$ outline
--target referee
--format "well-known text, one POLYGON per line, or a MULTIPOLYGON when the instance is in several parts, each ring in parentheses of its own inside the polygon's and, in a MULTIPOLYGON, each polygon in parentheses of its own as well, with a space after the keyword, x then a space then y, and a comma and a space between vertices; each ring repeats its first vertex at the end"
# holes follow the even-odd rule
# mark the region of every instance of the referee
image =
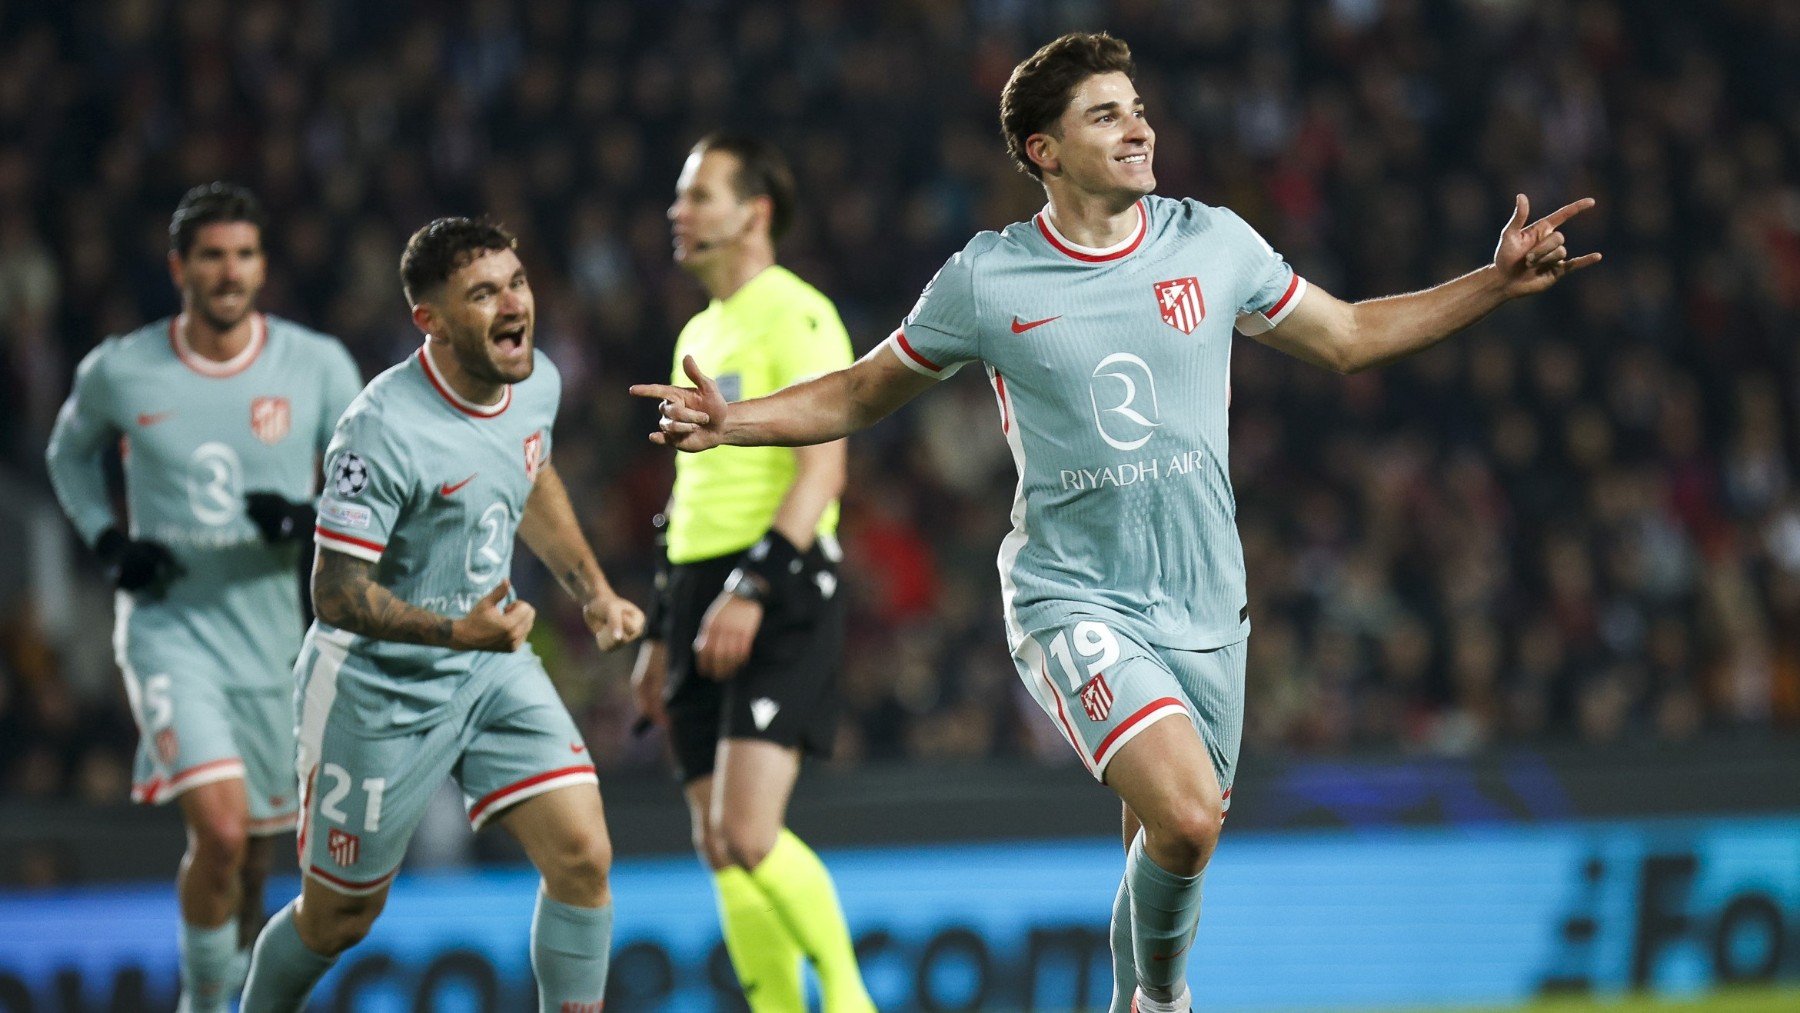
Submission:
MULTIPOLYGON (((668 578, 632 678, 637 701, 646 716, 667 728, 700 856, 714 872, 723 935, 741 986, 753 1012, 806 1010, 799 958, 804 954, 818 974, 826 1012, 873 1011, 830 875, 815 853, 784 825, 802 751, 825 756, 835 733, 837 668, 843 645, 844 607, 837 590, 838 547, 833 537, 846 473, 845 444, 841 441, 807 448, 722 448, 714 453, 679 455, 667 519, 668 578)), ((675 383, 684 382, 682 362, 689 355, 708 361, 727 401, 761 396, 852 363, 851 342, 831 301, 775 261, 774 245, 792 220, 796 187, 791 172, 775 147, 756 137, 718 132, 697 142, 683 166, 670 209, 675 260, 706 288, 711 302, 682 329, 675 350, 675 383)))

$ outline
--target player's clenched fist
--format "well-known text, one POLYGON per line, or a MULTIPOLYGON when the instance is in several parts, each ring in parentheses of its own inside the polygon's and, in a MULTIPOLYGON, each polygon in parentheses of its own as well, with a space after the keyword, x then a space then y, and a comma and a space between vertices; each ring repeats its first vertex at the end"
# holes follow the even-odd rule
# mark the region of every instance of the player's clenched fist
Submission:
POLYGON ((649 437, 654 442, 671 446, 680 451, 697 452, 722 444, 725 420, 728 404, 715 381, 701 371, 690 354, 683 359, 683 370, 696 387, 689 388, 663 384, 641 384, 630 387, 630 393, 636 396, 659 400, 659 431, 649 437))
POLYGON ((517 651, 524 643, 535 621, 535 608, 522 600, 515 601, 502 608, 501 603, 510 591, 510 580, 503 580, 478 601, 468 614, 452 623, 452 648, 507 652, 517 651))
POLYGON ((609 597, 597 598, 583 606, 583 615, 601 650, 608 651, 635 640, 642 635, 645 627, 645 615, 639 607, 620 596, 614 595, 609 597))

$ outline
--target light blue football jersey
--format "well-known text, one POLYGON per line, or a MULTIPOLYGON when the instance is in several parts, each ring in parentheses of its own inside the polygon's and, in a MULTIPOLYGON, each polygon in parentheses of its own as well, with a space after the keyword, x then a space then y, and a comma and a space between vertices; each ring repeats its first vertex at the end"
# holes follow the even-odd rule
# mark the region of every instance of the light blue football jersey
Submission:
POLYGON ((939 271, 887 346, 908 366, 931 377, 945 377, 965 362, 985 364, 1020 480, 1012 507, 1013 530, 1001 543, 999 565, 1009 639, 1015 649, 1023 635, 1083 616, 1107 617, 1150 644, 1186 650, 1212 650, 1248 635, 1244 568, 1228 466, 1229 369, 1234 326, 1253 334, 1278 324, 1298 304, 1306 285, 1242 218, 1223 208, 1152 196, 1139 201, 1139 227, 1119 245, 1103 250, 1081 247, 1058 235, 1046 215, 977 236, 939 271))
MULTIPOLYGON (((485 407, 466 402, 443 380, 425 346, 373 380, 345 412, 330 443, 316 531, 320 551, 337 551, 375 563, 374 580, 395 596, 415 606, 455 618, 464 617, 481 597, 510 575, 515 535, 536 475, 550 459, 553 422, 560 403, 561 376, 546 355, 534 351, 534 370, 526 381, 506 387, 498 404, 485 407)), ((315 622, 309 637, 326 636, 348 648, 339 691, 356 694, 364 725, 400 730, 432 719, 448 704, 486 653, 377 640, 315 622)))
POLYGON ((159 636, 203 650, 232 689, 288 686, 303 627, 293 545, 268 546, 245 513, 245 492, 268 490, 300 502, 314 496, 319 461, 338 417, 356 394, 362 377, 339 341, 278 317, 256 314, 250 344, 231 362, 208 361, 187 348, 174 318, 159 321, 126 335, 108 338, 85 357, 53 430, 45 458, 56 494, 83 539, 89 544, 115 520, 104 477, 101 453, 115 440, 122 449, 129 534, 165 543, 186 571, 161 600, 121 592, 118 599, 123 642, 159 636))

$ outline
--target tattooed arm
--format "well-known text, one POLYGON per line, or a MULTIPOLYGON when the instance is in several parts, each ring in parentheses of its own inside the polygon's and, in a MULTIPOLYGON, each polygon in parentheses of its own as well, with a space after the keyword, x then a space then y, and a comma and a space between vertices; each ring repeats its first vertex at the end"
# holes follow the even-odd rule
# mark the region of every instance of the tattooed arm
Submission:
POLYGON ((636 639, 643 631, 645 617, 639 608, 616 594, 605 577, 579 525, 565 487, 553 466, 545 464, 538 474, 524 510, 518 532, 520 537, 556 576, 563 588, 583 606, 584 617, 602 651, 636 639))
POLYGON ((477 603, 464 618, 456 619, 406 603, 372 579, 373 563, 321 546, 316 556, 312 587, 314 610, 319 619, 338 628, 375 639, 469 650, 514 651, 523 643, 536 615, 532 605, 519 601, 500 606, 510 589, 510 581, 502 581, 477 603))

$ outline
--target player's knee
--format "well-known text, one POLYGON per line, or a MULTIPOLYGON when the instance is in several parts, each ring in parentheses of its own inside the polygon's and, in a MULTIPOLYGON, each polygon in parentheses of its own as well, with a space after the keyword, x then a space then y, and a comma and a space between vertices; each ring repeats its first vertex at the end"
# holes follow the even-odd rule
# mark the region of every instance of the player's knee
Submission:
POLYGON ((220 875, 236 875, 244 866, 249 840, 246 817, 242 814, 228 812, 207 815, 190 824, 190 848, 194 865, 209 873, 220 875))
POLYGON ((692 840, 696 854, 715 871, 728 867, 733 863, 720 838, 709 821, 705 819, 696 819, 692 827, 692 840))
POLYGON ((578 897, 599 900, 606 895, 612 857, 611 842, 603 830, 584 828, 568 832, 540 871, 553 893, 560 897, 578 897))
POLYGON ((383 906, 376 898, 332 897, 332 903, 304 905, 296 912, 295 927, 303 943, 314 952, 326 956, 336 956, 360 943, 369 933, 383 906))
MULTIPOLYGON (((1222 826, 1223 815, 1221 802, 1215 798, 1194 801, 1179 807, 1166 824, 1168 846, 1193 872, 1204 867, 1217 845, 1222 826)), ((1186 873, 1190 870, 1171 870, 1186 873)))
POLYGON ((761 864, 775 844, 778 829, 765 826, 759 821, 736 814, 724 814, 715 827, 713 833, 731 863, 751 871, 761 864))

